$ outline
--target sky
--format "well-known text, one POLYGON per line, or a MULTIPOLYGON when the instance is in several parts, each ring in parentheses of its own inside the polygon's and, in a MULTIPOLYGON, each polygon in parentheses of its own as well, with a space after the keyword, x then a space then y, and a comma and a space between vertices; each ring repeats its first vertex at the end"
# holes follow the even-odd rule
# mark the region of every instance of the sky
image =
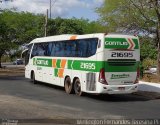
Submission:
MULTIPOLYGON (((63 18, 72 18, 72 17, 88 19, 91 21, 97 20, 99 18, 97 13, 95 12, 95 8, 100 6, 102 5, 104 0, 51 0, 52 2, 52 7, 51 15, 52 13, 52 18, 60 17, 63 18)), ((29 11, 27 12, 46 14, 46 10, 50 8, 49 7, 50 0, 11 0, 14 2, 4 2, 4 0, 0 0, 1 1, 3 1, 0 4, 0 8, 5 9, 16 8, 18 12, 19 11, 29 11)))

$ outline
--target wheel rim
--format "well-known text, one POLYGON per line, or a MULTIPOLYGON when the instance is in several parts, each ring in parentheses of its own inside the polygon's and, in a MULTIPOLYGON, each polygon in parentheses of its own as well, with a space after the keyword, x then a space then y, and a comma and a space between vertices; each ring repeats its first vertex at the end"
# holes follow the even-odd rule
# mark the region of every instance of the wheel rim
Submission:
POLYGON ((71 88, 71 86, 72 88, 71 83, 69 78, 65 80, 65 91, 68 93, 70 93, 71 88))
POLYGON ((81 91, 81 87, 80 82, 76 82, 75 85, 74 89, 76 94, 79 95, 80 95, 81 91))

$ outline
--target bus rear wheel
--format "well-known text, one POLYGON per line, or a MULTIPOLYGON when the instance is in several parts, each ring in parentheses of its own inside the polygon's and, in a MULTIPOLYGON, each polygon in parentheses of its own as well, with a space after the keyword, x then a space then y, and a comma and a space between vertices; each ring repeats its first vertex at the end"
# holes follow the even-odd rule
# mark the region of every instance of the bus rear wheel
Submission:
POLYGON ((73 93, 73 89, 70 77, 66 77, 64 83, 65 92, 68 94, 72 94, 73 93))
POLYGON ((74 91, 76 95, 81 96, 82 94, 81 88, 81 84, 79 79, 76 79, 74 83, 74 91))

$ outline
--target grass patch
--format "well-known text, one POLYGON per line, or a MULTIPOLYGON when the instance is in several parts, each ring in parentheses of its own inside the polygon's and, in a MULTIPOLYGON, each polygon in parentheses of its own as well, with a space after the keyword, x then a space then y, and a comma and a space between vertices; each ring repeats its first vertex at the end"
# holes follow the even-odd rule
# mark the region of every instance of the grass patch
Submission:
POLYGON ((159 76, 156 74, 151 74, 147 73, 145 74, 144 74, 143 78, 141 80, 143 81, 156 83, 160 83, 160 76, 159 76))

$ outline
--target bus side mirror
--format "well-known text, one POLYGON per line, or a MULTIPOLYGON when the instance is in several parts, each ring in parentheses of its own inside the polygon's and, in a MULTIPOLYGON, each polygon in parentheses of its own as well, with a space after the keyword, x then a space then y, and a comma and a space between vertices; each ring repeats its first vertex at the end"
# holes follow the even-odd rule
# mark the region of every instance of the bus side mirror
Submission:
POLYGON ((24 58, 26 55, 28 51, 28 49, 24 49, 26 50, 22 51, 21 56, 21 58, 24 58))
POLYGON ((101 48, 101 40, 98 40, 98 48, 101 48))

